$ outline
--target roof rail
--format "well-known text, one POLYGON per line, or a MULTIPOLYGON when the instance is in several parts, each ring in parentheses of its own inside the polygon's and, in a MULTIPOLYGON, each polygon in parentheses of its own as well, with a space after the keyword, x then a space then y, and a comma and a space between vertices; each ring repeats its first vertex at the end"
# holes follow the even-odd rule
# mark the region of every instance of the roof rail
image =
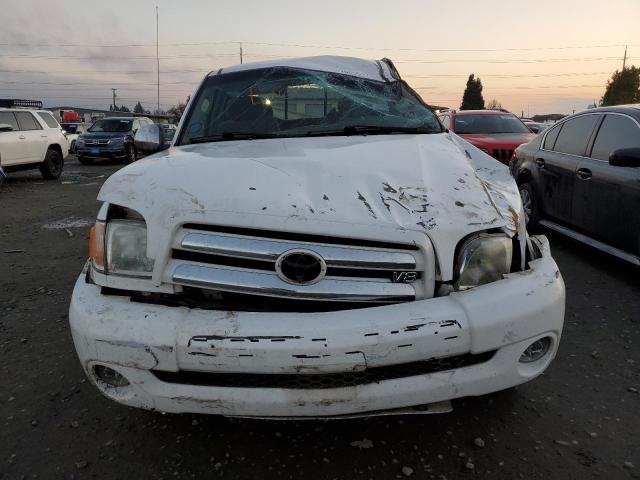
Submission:
POLYGON ((38 109, 42 109, 43 105, 42 101, 36 100, 14 99, 0 99, 0 107, 7 108, 19 108, 38 109))

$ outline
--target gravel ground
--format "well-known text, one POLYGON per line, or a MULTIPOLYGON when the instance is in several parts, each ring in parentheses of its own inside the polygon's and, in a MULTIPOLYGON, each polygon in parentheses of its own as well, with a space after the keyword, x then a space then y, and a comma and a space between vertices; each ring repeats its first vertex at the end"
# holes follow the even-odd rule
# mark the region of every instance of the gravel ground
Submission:
POLYGON ((100 206, 95 198, 102 182, 121 165, 108 163, 83 166, 70 157, 62 181, 43 181, 37 172, 14 174, 0 191, 0 479, 49 479, 220 478, 432 478, 437 479, 478 478, 577 478, 640 478, 640 270, 563 238, 550 234, 553 251, 567 285, 567 310, 564 334, 558 357, 543 376, 512 391, 454 401, 454 412, 442 415, 382 417, 370 419, 330 421, 256 421, 192 415, 165 415, 123 407, 102 397, 86 380, 75 355, 67 321, 68 304, 75 280, 87 255, 88 227, 100 206))

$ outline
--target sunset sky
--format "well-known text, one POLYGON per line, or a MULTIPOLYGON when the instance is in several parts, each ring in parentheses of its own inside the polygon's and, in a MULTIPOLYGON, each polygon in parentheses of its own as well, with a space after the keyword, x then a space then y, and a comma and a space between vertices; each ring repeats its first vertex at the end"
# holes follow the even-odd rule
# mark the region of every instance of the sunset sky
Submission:
POLYGON ((583 109, 601 97, 611 72, 621 68, 625 45, 628 49, 627 65, 640 65, 640 1, 540 0, 534 2, 489 0, 427 1, 335 1, 313 2, 236 0, 232 1, 148 1, 94 0, 68 1, 0 0, 0 98, 41 98, 47 106, 69 105, 108 108, 113 88, 117 88, 117 103, 132 107, 139 99, 148 110, 156 107, 156 37, 155 6, 159 5, 161 106, 165 109, 190 95, 206 72, 239 62, 239 42, 242 42, 245 62, 275 58, 330 54, 375 58, 390 57, 406 80, 431 104, 459 107, 468 74, 475 73, 483 81, 485 101, 496 99, 516 114, 565 113, 583 109))

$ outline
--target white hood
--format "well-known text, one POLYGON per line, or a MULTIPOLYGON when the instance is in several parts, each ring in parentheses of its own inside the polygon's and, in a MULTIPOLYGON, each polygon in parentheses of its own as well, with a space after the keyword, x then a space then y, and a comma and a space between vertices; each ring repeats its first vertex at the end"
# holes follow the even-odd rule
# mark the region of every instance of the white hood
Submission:
POLYGON ((426 135, 389 135, 229 141, 172 148, 122 169, 106 181, 99 195, 100 200, 134 209, 145 217, 149 231, 149 254, 162 256, 161 250, 168 248, 172 234, 179 225, 189 222, 226 225, 380 240, 396 240, 407 230, 423 232, 430 238, 440 261, 441 275, 444 280, 452 278, 452 260, 458 241, 473 232, 494 228, 501 228, 514 235, 522 223, 518 218, 521 206, 517 187, 506 167, 453 134, 426 135))

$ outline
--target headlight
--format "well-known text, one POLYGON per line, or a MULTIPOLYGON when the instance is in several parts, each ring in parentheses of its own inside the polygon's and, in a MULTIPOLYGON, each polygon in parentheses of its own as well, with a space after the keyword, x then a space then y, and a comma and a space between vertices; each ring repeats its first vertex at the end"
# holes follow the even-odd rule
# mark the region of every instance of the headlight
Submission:
POLYGON ((91 230, 90 239, 90 255, 94 268, 106 274, 141 277, 150 277, 153 269, 154 260, 147 257, 147 230, 144 220, 132 219, 115 219, 106 223, 98 221, 91 230))
POLYGON ((463 290, 493 282, 502 279, 504 274, 510 273, 512 261, 513 248, 511 238, 503 234, 489 234, 483 233, 468 239, 461 247, 458 258, 456 289, 463 290))
POLYGON ((147 248, 147 231, 145 221, 126 219, 110 221, 107 225, 105 242, 106 264, 107 273, 120 275, 149 276, 153 269, 153 261, 146 256, 147 248))
POLYGON ((109 145, 115 146, 122 145, 124 142, 124 138, 122 137, 117 137, 115 138, 111 138, 109 141, 109 145))
POLYGON ((80 137, 77 137, 76 141, 76 145, 84 145, 84 138, 82 136, 78 136, 80 137))

